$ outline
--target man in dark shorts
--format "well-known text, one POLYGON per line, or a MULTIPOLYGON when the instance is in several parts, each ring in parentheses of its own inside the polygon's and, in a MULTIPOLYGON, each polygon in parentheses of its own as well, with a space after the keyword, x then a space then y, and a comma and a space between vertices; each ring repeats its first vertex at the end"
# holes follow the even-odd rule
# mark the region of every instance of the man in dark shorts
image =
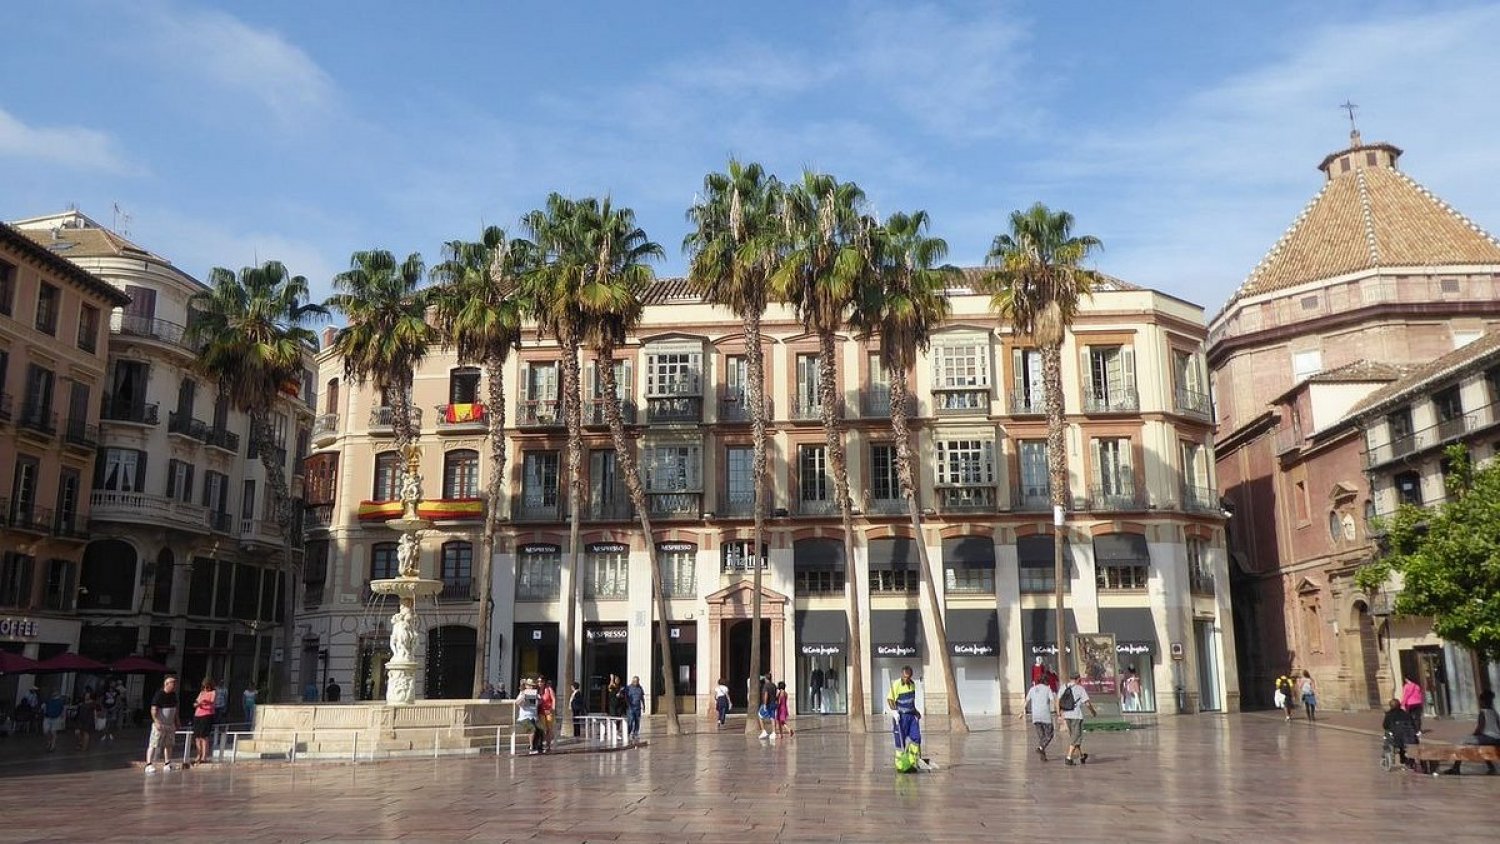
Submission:
POLYGON ((174 738, 178 725, 178 712, 179 704, 176 677, 168 676, 164 682, 163 689, 156 693, 150 703, 151 729, 145 765, 145 774, 154 774, 154 761, 159 752, 163 762, 163 770, 170 770, 169 759, 174 738))

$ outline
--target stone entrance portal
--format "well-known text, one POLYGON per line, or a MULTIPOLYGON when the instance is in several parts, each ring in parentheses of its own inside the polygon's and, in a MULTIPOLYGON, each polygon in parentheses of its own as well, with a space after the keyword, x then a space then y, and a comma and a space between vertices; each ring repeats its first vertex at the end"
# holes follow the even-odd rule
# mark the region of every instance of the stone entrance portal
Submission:
MULTIPOLYGON (((712 711, 712 688, 721 677, 727 681, 735 711, 744 713, 752 668, 750 664, 753 585, 750 580, 742 580, 707 596, 709 645, 708 652, 711 656, 708 692, 700 701, 700 711, 712 711)), ((790 600, 787 596, 762 586, 761 591, 762 613, 762 665, 755 673, 768 669, 778 678, 784 672, 785 660, 787 610, 790 600)))

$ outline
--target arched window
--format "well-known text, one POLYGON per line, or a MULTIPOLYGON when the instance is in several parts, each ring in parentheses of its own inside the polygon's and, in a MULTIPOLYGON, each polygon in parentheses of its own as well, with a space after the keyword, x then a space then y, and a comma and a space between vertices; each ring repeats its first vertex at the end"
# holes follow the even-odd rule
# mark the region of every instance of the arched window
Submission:
POLYGON ((383 542, 373 545, 371 554, 370 573, 370 580, 389 579, 397 577, 399 573, 399 567, 397 553, 397 544, 392 542, 383 542))
POLYGON ((392 501, 398 499, 402 473, 400 456, 395 450, 378 453, 375 459, 374 483, 372 497, 376 501, 392 501))
POLYGON ((1335 542, 1340 541, 1342 534, 1342 530, 1340 514, 1334 510, 1330 510, 1328 517, 1328 522, 1330 538, 1335 542))
POLYGON ((476 450, 454 450, 446 454, 444 459, 443 492, 443 499, 470 499, 479 497, 479 456, 476 450))

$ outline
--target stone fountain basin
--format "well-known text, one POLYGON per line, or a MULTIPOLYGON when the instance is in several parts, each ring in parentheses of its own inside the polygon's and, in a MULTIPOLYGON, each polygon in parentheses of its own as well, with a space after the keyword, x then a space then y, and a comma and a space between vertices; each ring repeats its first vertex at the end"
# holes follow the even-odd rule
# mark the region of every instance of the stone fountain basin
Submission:
POLYGON ((439 580, 408 577, 372 580, 369 584, 371 591, 376 594, 395 595, 399 597, 413 599, 425 596, 435 595, 442 591, 444 585, 443 581, 439 580))

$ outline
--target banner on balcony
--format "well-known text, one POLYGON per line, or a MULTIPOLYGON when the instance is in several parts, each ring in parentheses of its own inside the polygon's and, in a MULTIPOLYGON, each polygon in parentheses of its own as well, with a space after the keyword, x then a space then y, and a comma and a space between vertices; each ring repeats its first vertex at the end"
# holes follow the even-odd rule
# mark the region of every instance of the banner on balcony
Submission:
POLYGON ((459 424, 484 421, 484 405, 479 403, 448 404, 444 410, 444 422, 451 424, 459 424))
MULTIPOLYGON (((484 515, 484 499, 439 499, 418 502, 418 513, 423 518, 436 521, 445 521, 482 519, 484 515)), ((358 517, 360 521, 382 521, 399 517, 402 511, 402 501, 366 501, 359 504, 358 517)))

